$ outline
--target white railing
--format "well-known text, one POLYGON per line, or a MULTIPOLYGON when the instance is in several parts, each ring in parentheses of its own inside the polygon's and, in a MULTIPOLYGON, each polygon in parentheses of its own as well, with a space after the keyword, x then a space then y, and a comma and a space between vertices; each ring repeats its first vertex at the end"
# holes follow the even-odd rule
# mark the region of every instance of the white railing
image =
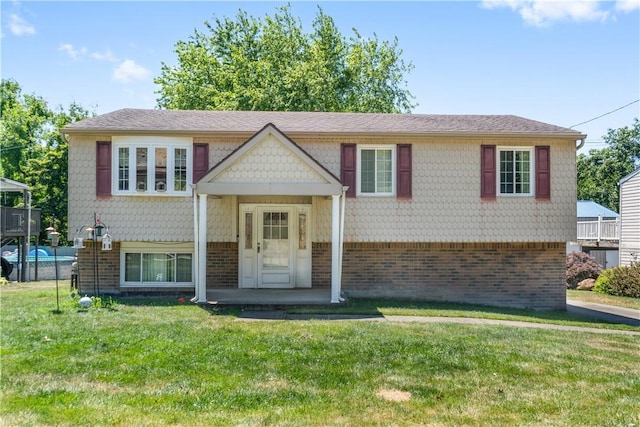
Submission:
POLYGON ((614 220, 604 220, 600 217, 596 221, 577 221, 577 239, 581 240, 600 241, 604 240, 609 241, 618 241, 620 234, 620 224, 618 219, 614 220))

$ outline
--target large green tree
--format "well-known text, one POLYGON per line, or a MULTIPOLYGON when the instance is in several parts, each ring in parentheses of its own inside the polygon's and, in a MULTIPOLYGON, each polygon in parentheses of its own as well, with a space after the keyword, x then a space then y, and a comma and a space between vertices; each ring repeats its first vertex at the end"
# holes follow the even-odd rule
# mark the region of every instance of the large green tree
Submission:
MULTIPOLYGON (((60 134, 59 128, 94 114, 72 102, 66 110, 62 106, 52 110, 43 98, 35 95, 23 94, 20 86, 15 80, 3 80, 0 85, 1 100, 0 109, 0 176, 27 184, 31 189, 33 206, 41 209, 41 229, 53 225, 64 235, 67 230, 67 198, 68 144, 60 134)), ((22 201, 17 195, 4 194, 3 205, 14 206, 22 201)), ((45 238, 42 231, 40 238, 45 238)))
POLYGON ((609 129, 607 134, 603 137, 608 146, 599 150, 594 149, 590 150, 588 155, 580 154, 577 160, 578 200, 592 200, 617 212, 619 208, 619 180, 640 166, 640 121, 636 118, 632 126, 615 129, 609 129))
POLYGON ((170 109, 295 111, 408 112, 414 107, 412 94, 407 90, 404 75, 412 70, 412 64, 403 61, 397 38, 392 42, 364 38, 354 29, 354 34, 348 40, 339 32, 333 20, 319 8, 313 22, 313 32, 304 33, 300 20, 292 17, 290 5, 279 7, 273 16, 257 19, 239 9, 235 20, 215 18, 214 25, 205 20, 206 32, 195 30, 188 40, 176 42, 177 66, 162 64, 161 75, 154 80, 159 86, 158 107, 170 109))

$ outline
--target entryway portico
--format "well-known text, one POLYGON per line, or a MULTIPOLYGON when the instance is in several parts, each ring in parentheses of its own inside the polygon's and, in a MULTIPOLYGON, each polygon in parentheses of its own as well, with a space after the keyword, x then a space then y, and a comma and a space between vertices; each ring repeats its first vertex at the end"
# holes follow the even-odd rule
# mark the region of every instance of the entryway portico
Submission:
POLYGON ((234 223, 235 239, 238 245, 238 289, 279 289, 312 288, 312 261, 313 218, 317 213, 311 200, 319 198, 331 198, 331 282, 330 303, 340 303, 345 197, 346 187, 330 172, 272 124, 268 124, 201 177, 194 186, 193 216, 194 226, 194 260, 195 302, 207 303, 207 268, 208 214, 210 198, 231 200, 233 217, 224 219, 234 223), (292 202, 301 199, 305 202, 292 202))

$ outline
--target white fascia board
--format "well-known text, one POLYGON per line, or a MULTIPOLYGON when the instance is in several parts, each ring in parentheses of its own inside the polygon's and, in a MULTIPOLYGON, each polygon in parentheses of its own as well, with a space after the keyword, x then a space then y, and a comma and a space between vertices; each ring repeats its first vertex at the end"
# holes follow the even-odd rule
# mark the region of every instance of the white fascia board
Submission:
POLYGON ((263 184, 257 183, 217 183, 200 183, 195 186, 196 193, 201 194, 208 194, 221 196, 228 195, 269 195, 274 196, 278 195, 303 196, 318 196, 341 195, 343 186, 339 183, 334 183, 320 184, 316 183, 306 184, 268 183, 263 184))

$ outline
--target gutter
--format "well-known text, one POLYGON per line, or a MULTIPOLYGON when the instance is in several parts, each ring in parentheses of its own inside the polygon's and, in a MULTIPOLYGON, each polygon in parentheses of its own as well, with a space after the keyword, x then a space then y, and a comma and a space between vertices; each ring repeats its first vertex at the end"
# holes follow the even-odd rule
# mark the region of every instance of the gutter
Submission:
MULTIPOLYGON (((327 131, 329 132, 286 130, 279 129, 283 133, 292 138, 299 137, 385 137, 409 137, 413 138, 432 137, 479 138, 477 137, 490 138, 574 138, 579 139, 586 138, 586 135, 575 132, 488 132, 459 131, 408 132, 404 131, 394 132, 384 131, 380 132, 372 131, 349 132, 339 131, 327 131)), ((179 129, 124 129, 102 128, 86 128, 80 129, 64 128, 59 131, 68 135, 126 135, 130 136, 141 135, 158 135, 205 136, 236 137, 248 138, 260 131, 260 129, 252 130, 179 129)))

